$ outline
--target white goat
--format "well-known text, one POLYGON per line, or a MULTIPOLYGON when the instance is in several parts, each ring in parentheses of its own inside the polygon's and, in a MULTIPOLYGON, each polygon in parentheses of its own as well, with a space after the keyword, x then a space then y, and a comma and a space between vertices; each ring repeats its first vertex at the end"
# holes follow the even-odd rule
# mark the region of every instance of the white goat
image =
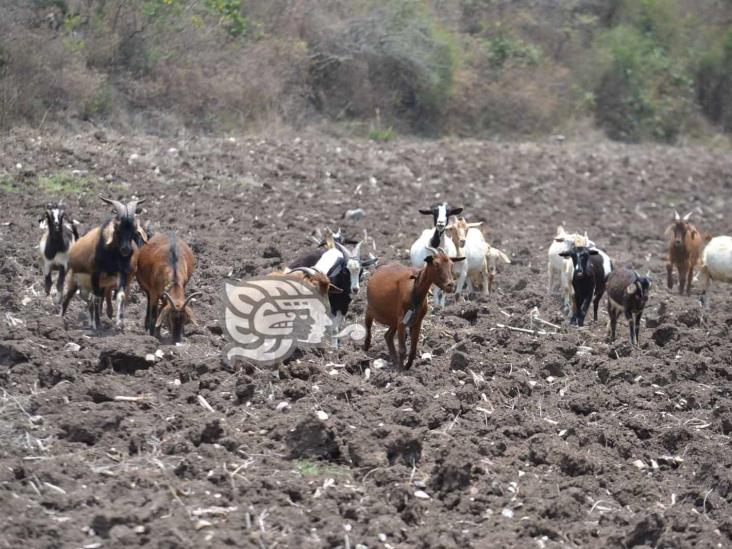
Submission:
MULTIPOLYGON (((447 256, 452 258, 457 256, 457 250, 452 240, 445 235, 445 227, 436 226, 434 229, 425 229, 418 238, 412 245, 410 249, 410 258, 412 266, 419 269, 424 267, 426 257, 434 254, 427 248, 442 248, 445 252, 447 256)), ((433 286, 433 298, 435 307, 444 307, 446 298, 445 293, 433 286)), ((461 265, 461 262, 456 265, 461 265)))
POLYGON ((728 236, 718 236, 711 239, 703 250, 701 265, 701 277, 702 281, 701 290, 701 305, 706 308, 708 305, 707 292, 712 280, 720 282, 732 283, 732 237, 728 236))

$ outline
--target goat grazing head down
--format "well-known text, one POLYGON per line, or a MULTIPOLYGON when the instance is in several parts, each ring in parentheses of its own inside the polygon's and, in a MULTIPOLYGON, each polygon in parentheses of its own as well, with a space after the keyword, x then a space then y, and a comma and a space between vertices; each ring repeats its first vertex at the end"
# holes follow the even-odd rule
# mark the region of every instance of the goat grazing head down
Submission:
POLYGON ((340 294, 344 292, 338 287, 332 284, 327 275, 309 267, 298 267, 283 273, 275 273, 282 276, 288 276, 301 277, 314 287, 319 295, 326 298, 329 294, 340 294))
POLYGON ((182 340, 184 326, 189 323, 197 324, 192 312, 188 304, 190 300, 203 294, 200 292, 196 292, 189 295, 184 301, 180 307, 176 306, 175 301, 165 290, 161 295, 164 306, 160 312, 156 324, 156 328, 160 328, 165 322, 173 340, 176 343, 182 340))
POLYGON ((116 243, 120 253, 123 257, 129 257, 132 252, 132 245, 134 237, 142 232, 136 214, 136 207, 146 199, 132 201, 125 204, 119 201, 105 198, 100 195, 101 199, 114 207, 115 215, 112 222, 105 229, 104 239, 105 245, 109 246, 116 243))
POLYGON ((674 211, 674 221, 668 228, 666 232, 671 238, 671 245, 678 250, 684 247, 687 234, 689 234, 692 239, 694 239, 696 234, 696 229, 689 223, 689 219, 692 213, 691 211, 682 217, 679 215, 677 211, 674 211))
POLYGON ((444 231, 447 226, 449 217, 453 215, 459 215, 463 210, 463 208, 452 208, 447 202, 443 202, 434 205, 426 209, 420 209, 419 212, 424 215, 433 215, 434 225, 439 231, 444 231))
POLYGON ((581 278, 589 273, 588 264, 590 256, 599 254, 598 250, 580 246, 567 251, 559 253, 560 257, 571 258, 574 266, 574 277, 581 278))

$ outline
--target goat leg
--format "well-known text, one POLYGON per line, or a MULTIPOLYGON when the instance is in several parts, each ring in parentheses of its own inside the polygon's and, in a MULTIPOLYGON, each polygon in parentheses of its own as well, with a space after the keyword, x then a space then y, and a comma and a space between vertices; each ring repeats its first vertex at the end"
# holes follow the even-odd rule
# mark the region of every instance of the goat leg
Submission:
POLYGON ((365 317, 365 327, 366 333, 364 341, 364 345, 363 347, 364 351, 368 351, 370 347, 371 341, 373 318, 367 310, 365 317))
POLYGON ((421 329, 421 320, 414 325, 410 327, 410 350, 405 369, 410 369, 416 356, 416 352, 420 333, 421 329))
POLYGON ((403 324, 399 324, 397 328, 398 354, 398 358, 400 367, 403 365, 406 354, 406 329, 403 324))
POLYGON ((667 262, 666 264, 667 276, 667 285, 669 289, 673 289, 673 266, 671 262, 667 262))
POLYGON ((686 279, 686 295, 689 296, 690 294, 691 287, 693 276, 694 266, 693 262, 690 262, 686 279))
MULTIPOLYGON (((62 264, 59 268, 59 273, 56 285, 57 292, 53 299, 55 305, 58 306, 60 303, 62 298, 66 275, 66 268, 62 264)), ((50 280, 50 275, 49 275, 47 282, 47 284, 50 280)))
POLYGON ((389 327, 385 335, 385 339, 392 363, 396 366, 400 366, 398 359, 396 350, 394 342, 394 337, 396 333, 396 328, 389 327))

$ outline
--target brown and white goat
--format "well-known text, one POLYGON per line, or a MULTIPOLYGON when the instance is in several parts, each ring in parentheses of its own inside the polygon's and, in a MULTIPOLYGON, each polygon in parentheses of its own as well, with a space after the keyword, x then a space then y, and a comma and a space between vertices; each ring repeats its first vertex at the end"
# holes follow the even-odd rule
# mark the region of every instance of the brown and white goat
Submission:
POLYGON ((442 250, 429 247, 431 254, 424 259, 425 265, 420 269, 411 268, 398 263, 390 263, 377 268, 371 277, 367 289, 367 305, 365 315, 366 335, 364 345, 365 352, 370 348, 372 326, 375 321, 388 327, 385 337, 392 362, 401 368, 406 354, 406 333, 409 328, 410 340, 410 349, 405 368, 410 368, 415 357, 422 321, 427 311, 427 293, 431 286, 435 285, 446 292, 454 292, 455 282, 453 276, 453 266, 455 262, 463 261, 464 257, 451 258, 442 250), (398 350, 394 344, 394 335, 398 337, 398 350))
POLYGON ((506 254, 496 248, 491 247, 486 241, 480 229, 482 222, 468 223, 463 217, 459 217, 447 227, 446 232, 451 238, 457 250, 457 256, 465 256, 465 261, 455 268, 458 278, 456 294, 460 295, 467 280, 469 296, 477 288, 482 288, 484 295, 488 295, 492 292, 498 261, 510 264, 510 260, 506 254))
POLYGON ((166 324, 174 343, 182 340, 185 324, 190 323, 196 324, 192 311, 188 305, 191 299, 202 294, 198 292, 185 296, 185 289, 195 268, 195 262, 192 250, 185 241, 177 237, 175 231, 168 234, 159 233, 153 236, 140 251, 137 265, 136 278, 147 299, 147 307, 145 321, 145 329, 152 335, 159 335, 161 325, 166 324), (162 310, 158 308, 162 301, 162 310))
POLYGON ((675 265, 679 274, 679 293, 684 294, 684 288, 689 296, 694 268, 699 262, 702 248, 702 237, 698 229, 688 221, 692 212, 687 213, 683 218, 675 211, 674 222, 664 231, 668 238, 668 250, 666 267, 667 271, 667 288, 672 289, 674 284, 672 272, 675 265))
POLYGON ((90 322, 93 330, 99 332, 101 328, 101 303, 104 295, 116 288, 117 313, 116 318, 117 329, 123 329, 124 306, 127 290, 135 272, 138 250, 135 238, 141 231, 136 215, 136 208, 144 199, 125 203, 99 196, 103 201, 112 205, 116 215, 98 227, 91 230, 74 243, 69 254, 69 270, 61 314, 64 315, 73 296, 79 288, 83 295, 92 294, 89 304, 90 322))

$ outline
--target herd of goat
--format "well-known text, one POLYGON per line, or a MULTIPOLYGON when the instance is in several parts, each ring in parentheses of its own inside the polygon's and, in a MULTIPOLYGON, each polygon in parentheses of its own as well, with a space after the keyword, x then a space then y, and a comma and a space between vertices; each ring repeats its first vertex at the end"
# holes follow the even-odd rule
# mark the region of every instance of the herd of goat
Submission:
MULTIPOLYGON (((181 341, 186 323, 196 323, 189 302, 200 293, 184 294, 195 267, 193 251, 175 232, 152 234, 149 224, 143 229, 136 208, 143 200, 125 202, 99 197, 114 208, 114 215, 82 236, 62 203, 48 205, 40 224, 44 230, 40 245, 46 296, 52 292, 52 271, 59 271, 53 302, 61 307, 62 317, 77 292, 87 299, 91 329, 100 332, 102 304, 106 302, 108 317, 113 317, 112 299, 116 302, 116 327, 123 328, 124 307, 133 277, 148 298, 144 329, 157 336, 164 325, 175 342, 181 341)), ((410 368, 415 357, 422 322, 427 310, 427 295, 432 290, 435 307, 444 306, 447 293, 456 293, 460 297, 466 286, 470 296, 480 287, 485 295, 492 293, 498 263, 511 263, 507 255, 486 242, 479 223, 470 223, 460 216, 463 210, 442 202, 419 212, 433 217, 433 227, 423 231, 410 250, 411 267, 397 262, 379 266, 368 281, 365 317, 366 335, 364 349, 369 350, 373 321, 387 326, 386 341, 393 364, 410 368), (410 338, 409 354, 406 349, 407 332, 410 338)), ((650 274, 642 276, 628 267, 615 269, 609 256, 584 234, 568 234, 560 225, 548 251, 548 292, 560 294, 571 324, 582 326, 591 303, 595 322, 602 295, 607 294, 610 341, 614 340, 618 317, 623 314, 629 323, 630 344, 637 344, 641 317, 651 288, 650 274)), ((374 255, 361 259, 361 242, 346 240, 339 232, 328 232, 318 247, 290 263, 285 270, 270 274, 294 278, 307 283, 313 291, 329 302, 334 347, 350 304, 359 292, 364 269, 379 262, 374 255)), ((673 287, 673 268, 678 269, 680 292, 689 295, 695 267, 699 265, 702 279, 701 302, 706 305, 706 296, 711 280, 732 282, 732 236, 704 237, 689 220, 691 213, 681 217, 677 212, 668 230, 667 285, 673 287)))

